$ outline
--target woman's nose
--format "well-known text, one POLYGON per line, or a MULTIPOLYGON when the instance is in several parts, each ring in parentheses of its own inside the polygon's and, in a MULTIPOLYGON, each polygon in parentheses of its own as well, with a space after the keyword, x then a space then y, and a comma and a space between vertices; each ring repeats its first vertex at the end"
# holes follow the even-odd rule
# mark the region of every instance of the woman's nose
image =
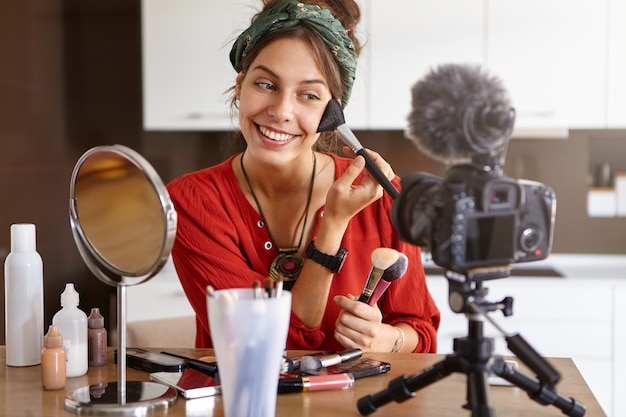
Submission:
POLYGON ((269 110, 270 115, 279 121, 288 121, 293 119, 293 113, 294 109, 293 96, 289 94, 282 93, 275 96, 275 100, 270 107, 269 110))

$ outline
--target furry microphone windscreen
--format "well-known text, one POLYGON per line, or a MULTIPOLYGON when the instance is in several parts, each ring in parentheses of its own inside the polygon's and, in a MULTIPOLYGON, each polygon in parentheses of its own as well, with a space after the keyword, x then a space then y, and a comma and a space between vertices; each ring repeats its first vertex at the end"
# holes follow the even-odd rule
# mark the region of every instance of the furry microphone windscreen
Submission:
POLYGON ((487 154, 499 151, 506 147, 514 122, 514 112, 507 93, 500 79, 482 70, 480 66, 455 64, 444 64, 432 70, 412 87, 412 109, 408 117, 407 137, 412 140, 419 149, 433 158, 446 163, 468 161, 476 154, 487 154))

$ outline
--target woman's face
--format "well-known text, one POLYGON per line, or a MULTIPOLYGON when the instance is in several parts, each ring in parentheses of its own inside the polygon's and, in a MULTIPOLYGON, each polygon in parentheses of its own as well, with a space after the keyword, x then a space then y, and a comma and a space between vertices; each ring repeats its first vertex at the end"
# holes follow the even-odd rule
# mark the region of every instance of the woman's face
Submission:
POLYGON ((267 158, 267 162, 280 163, 309 152, 319 136, 317 131, 322 115, 331 96, 325 77, 319 69, 309 45, 301 40, 284 38, 275 41, 265 47, 254 60, 246 74, 237 76, 237 93, 239 100, 239 119, 241 130, 248 146, 248 151, 262 158, 267 158))

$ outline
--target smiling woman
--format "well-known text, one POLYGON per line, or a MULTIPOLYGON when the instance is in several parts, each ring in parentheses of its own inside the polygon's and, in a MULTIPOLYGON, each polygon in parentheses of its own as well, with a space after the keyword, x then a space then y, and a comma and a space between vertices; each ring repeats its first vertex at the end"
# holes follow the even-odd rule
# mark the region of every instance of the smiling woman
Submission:
MULTIPOLYGON (((268 278, 282 282, 292 295, 292 308, 287 348, 335 350, 359 348, 365 351, 435 352, 439 313, 426 287, 419 248, 401 242, 390 220, 391 197, 384 195, 378 181, 364 170, 364 159, 345 148, 349 158, 328 150, 337 141, 336 132, 316 132, 329 100, 337 100, 345 107, 349 102, 360 45, 353 33, 360 18, 359 6, 353 1, 321 1, 269 0, 231 47, 230 60, 235 70, 232 103, 238 118, 243 149, 221 164, 182 176, 169 183, 168 189, 178 214, 178 228, 172 256, 179 278, 197 317, 196 347, 212 347, 206 308, 206 290, 209 285, 216 289, 249 287, 268 278), (359 302, 355 294, 360 294, 371 267, 371 252, 380 247, 390 247, 406 254, 409 261, 406 279, 395 282, 374 306, 359 302)), ((368 151, 374 164, 399 188, 399 180, 388 163, 377 153, 368 151)))

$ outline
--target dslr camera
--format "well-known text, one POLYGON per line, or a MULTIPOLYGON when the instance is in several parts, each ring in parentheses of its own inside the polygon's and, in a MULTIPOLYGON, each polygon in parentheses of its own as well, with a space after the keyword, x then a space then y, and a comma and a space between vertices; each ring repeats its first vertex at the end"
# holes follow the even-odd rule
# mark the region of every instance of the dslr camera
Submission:
POLYGON ((429 248, 435 265, 468 276, 480 276, 484 279, 498 278, 497 274, 482 274, 483 270, 500 270, 508 275, 509 264, 541 260, 547 257, 551 249, 556 208, 556 198, 552 189, 540 183, 527 180, 517 180, 503 176, 502 166, 515 119, 515 111, 500 80, 490 75, 477 66, 446 64, 432 71, 414 85, 412 92, 412 110, 408 118, 407 136, 427 155, 444 162, 449 166, 442 178, 423 173, 415 173, 402 178, 402 193, 395 199, 391 212, 392 220, 402 239, 410 243, 429 248))
POLYGON ((499 175, 474 164, 455 165, 448 169, 443 179, 429 174, 421 173, 410 174, 402 179, 402 191, 392 207, 392 220, 402 239, 410 243, 428 248, 436 265, 461 274, 477 268, 501 266, 519 262, 527 262, 545 259, 549 254, 552 243, 553 227, 556 209, 556 198, 552 189, 540 183, 527 180, 516 180, 499 175))

